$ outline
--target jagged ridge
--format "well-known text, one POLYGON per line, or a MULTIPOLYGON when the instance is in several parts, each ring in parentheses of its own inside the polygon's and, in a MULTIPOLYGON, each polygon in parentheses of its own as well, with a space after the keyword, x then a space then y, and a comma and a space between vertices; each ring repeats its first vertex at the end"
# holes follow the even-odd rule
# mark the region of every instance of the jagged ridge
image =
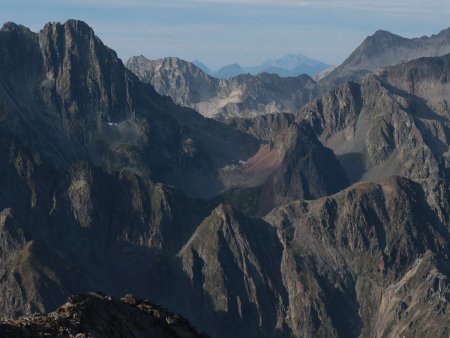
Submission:
POLYGON ((208 338, 206 334, 198 333, 185 319, 171 313, 159 306, 147 301, 140 301, 129 295, 119 299, 99 293, 90 293, 88 294, 80 294, 69 297, 68 301, 56 311, 48 314, 41 314, 12 321, 0 321, 0 335, 6 337, 17 338, 49 336, 58 337, 127 337, 131 336, 136 337, 199 337, 208 338))

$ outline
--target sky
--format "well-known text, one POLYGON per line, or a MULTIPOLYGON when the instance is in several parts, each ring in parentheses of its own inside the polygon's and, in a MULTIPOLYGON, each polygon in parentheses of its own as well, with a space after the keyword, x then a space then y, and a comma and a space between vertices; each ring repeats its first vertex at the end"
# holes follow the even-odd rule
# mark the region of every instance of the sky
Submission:
POLYGON ((88 23, 105 44, 115 50, 124 61, 132 55, 143 55, 151 59, 169 56, 175 56, 191 61, 197 58, 213 69, 236 62, 244 66, 257 65, 269 58, 276 58, 289 53, 299 53, 333 65, 339 64, 369 35, 381 28, 406 37, 415 37, 434 34, 450 26, 450 0, 442 0, 264 0, 49 0, 0 0, 0 19, 2 23, 12 21, 26 26, 37 32, 48 22, 63 21, 70 19, 80 19, 88 23))

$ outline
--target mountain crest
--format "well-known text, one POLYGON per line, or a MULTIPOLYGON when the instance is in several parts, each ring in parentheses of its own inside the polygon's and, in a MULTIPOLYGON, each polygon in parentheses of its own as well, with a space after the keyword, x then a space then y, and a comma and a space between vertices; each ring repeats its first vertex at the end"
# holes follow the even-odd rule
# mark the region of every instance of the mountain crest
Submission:
POLYGON ((30 29, 22 25, 17 24, 13 22, 6 22, 2 27, 0 30, 0 32, 3 31, 7 32, 18 31, 25 31, 31 33, 32 33, 30 29))
POLYGON ((68 337, 122 337, 129 336, 131 332, 134 337, 177 337, 208 338, 206 334, 200 333, 190 325, 186 319, 171 313, 159 306, 148 301, 139 301, 129 294, 120 299, 111 297, 100 293, 91 293, 70 296, 67 302, 55 312, 47 314, 41 314, 28 318, 23 318, 12 321, 0 321, 0 335, 4 337, 16 338, 49 336, 68 337))
POLYGON ((372 35, 367 37, 351 54, 343 63, 322 79, 320 85, 326 89, 334 88, 343 83, 349 81, 359 81, 368 74, 385 67, 391 66, 422 57, 431 57, 444 55, 450 53, 450 30, 446 29, 436 35, 408 39, 384 30, 378 30, 372 35))
POLYGON ((389 38, 400 38, 404 39, 404 38, 387 30, 379 29, 372 35, 368 37, 368 39, 372 39, 389 38))
POLYGON ((70 19, 63 23, 57 22, 51 22, 47 23, 44 27, 43 30, 50 29, 59 29, 63 27, 66 31, 66 29, 70 29, 73 31, 85 34, 87 33, 93 35, 94 33, 93 29, 85 22, 81 20, 74 19, 70 19))
MULTIPOLYGON (((43 58, 43 63, 48 80, 41 88, 44 101, 56 110, 62 112, 68 126, 79 123, 79 119, 72 119, 79 114, 87 118, 87 112, 97 112, 105 121, 121 121, 132 111, 128 97, 125 80, 126 74, 123 64, 118 58, 116 53, 104 45, 99 38, 95 36, 93 29, 81 20, 68 20, 64 24, 56 23, 48 23, 40 33, 39 37, 43 58), (51 95, 48 91, 58 93, 58 101, 49 101, 51 95)), ((88 119, 97 120, 99 116, 90 116, 88 119)))

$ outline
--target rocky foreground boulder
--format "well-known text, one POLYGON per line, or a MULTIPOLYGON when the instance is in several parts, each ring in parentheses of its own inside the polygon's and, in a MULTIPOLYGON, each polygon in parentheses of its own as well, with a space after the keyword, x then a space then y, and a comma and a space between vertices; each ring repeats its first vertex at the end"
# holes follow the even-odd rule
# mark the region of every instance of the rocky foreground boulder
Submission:
POLYGON ((187 320, 171 313, 159 306, 147 301, 140 301, 129 295, 119 299, 99 293, 90 293, 70 296, 67 302, 54 312, 46 314, 39 314, 27 317, 23 317, 17 320, 0 321, 0 337, 72 337, 83 338, 94 337, 98 338, 105 337, 111 338, 116 337, 150 337, 167 338, 172 337, 195 338, 207 338, 208 336, 199 332, 189 324, 187 320))

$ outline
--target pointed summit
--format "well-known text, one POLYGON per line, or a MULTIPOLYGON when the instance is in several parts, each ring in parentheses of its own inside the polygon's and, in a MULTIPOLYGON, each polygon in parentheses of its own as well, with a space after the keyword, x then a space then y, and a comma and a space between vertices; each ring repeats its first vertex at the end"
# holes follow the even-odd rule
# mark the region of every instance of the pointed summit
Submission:
POLYGON ((381 29, 379 30, 378 30, 372 35, 367 38, 367 39, 374 38, 392 38, 397 37, 395 38, 407 39, 398 35, 386 30, 381 29))
MULTIPOLYGON (((60 97, 62 105, 54 108, 61 111, 69 120, 75 115, 80 114, 85 117, 89 114, 91 120, 96 121, 99 116, 91 114, 98 111, 104 120, 115 121, 124 119, 132 110, 127 99, 125 84, 127 75, 125 68, 115 52, 106 46, 102 42, 95 34, 92 28, 84 22, 79 20, 69 20, 64 23, 48 23, 39 34, 39 40, 42 51, 44 65, 46 73, 51 75, 46 85, 42 90, 55 91, 60 97)), ((68 124, 79 123, 79 119, 75 121, 67 121, 68 124)))
POLYGON ((409 61, 416 58, 434 56, 441 56, 450 53, 450 34, 445 30, 436 35, 410 39, 402 37, 385 30, 378 30, 372 35, 367 37, 341 65, 337 67, 327 76, 321 80, 321 85, 325 88, 333 88, 346 81, 359 81, 366 75, 382 68, 409 61))

